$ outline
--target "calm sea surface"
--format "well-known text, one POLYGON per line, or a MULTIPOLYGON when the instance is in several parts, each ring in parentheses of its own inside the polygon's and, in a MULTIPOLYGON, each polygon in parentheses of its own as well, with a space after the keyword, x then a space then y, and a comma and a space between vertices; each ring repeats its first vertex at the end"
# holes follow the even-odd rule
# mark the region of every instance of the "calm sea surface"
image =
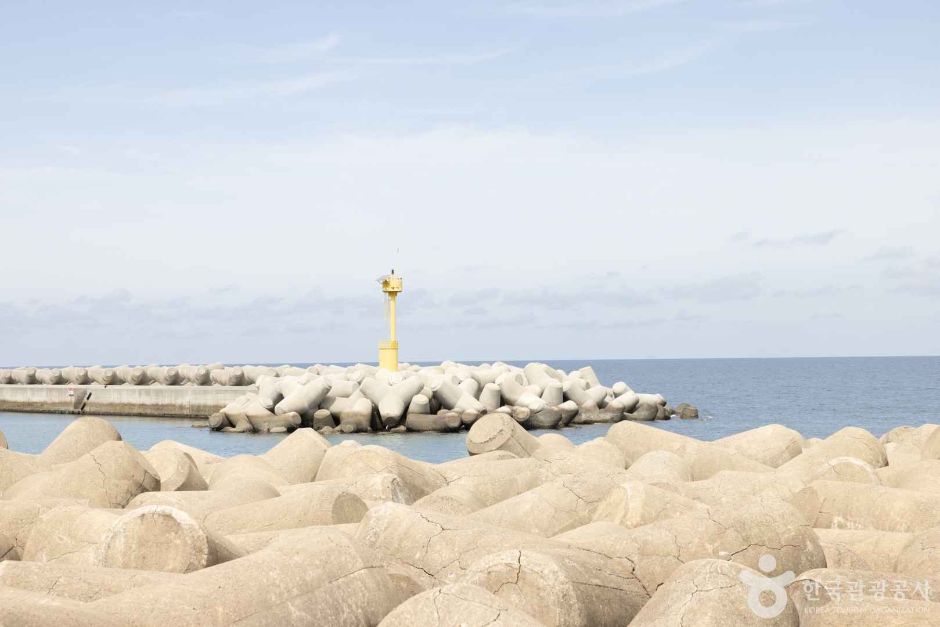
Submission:
MULTIPOLYGON (((662 393, 671 403, 690 402, 700 408, 701 420, 671 420, 647 424, 707 440, 774 422, 796 429, 807 437, 823 437, 847 425, 859 426, 879 435, 898 425, 940 422, 940 357, 865 358, 737 359, 615 360, 551 361, 553 366, 567 370, 591 364, 605 386, 622 379, 638 391, 662 393)), ((264 452, 285 436, 278 434, 224 434, 191 427, 189 420, 109 417, 126 441, 142 450, 169 438, 222 455, 264 452)), ((466 455, 465 432, 450 434, 359 434, 328 437, 334 443, 346 438, 384 446, 411 457, 438 463, 466 455)), ((61 415, 0 413, 0 430, 6 435, 11 449, 26 452, 40 452, 73 418, 61 415)), ((559 431, 577 443, 605 434, 609 425, 592 425, 559 431)))

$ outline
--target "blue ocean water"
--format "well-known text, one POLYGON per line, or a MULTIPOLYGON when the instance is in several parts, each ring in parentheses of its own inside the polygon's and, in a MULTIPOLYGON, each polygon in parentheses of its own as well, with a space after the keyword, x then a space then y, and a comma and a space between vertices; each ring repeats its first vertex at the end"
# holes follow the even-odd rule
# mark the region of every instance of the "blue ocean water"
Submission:
MULTIPOLYGON (((863 357, 855 358, 619 360, 548 361, 553 366, 567 370, 590 364, 606 386, 622 379, 638 391, 662 393, 671 403, 689 402, 700 408, 701 419, 660 421, 650 424, 707 441, 774 422, 796 429, 807 437, 823 437, 847 425, 863 427, 878 436, 896 426, 940 421, 940 357, 863 357)), ((278 434, 224 434, 191 427, 189 420, 109 417, 126 441, 143 450, 164 439, 176 440, 222 455, 265 452, 285 436, 278 434)), ((465 432, 453 434, 360 434, 328 436, 334 443, 344 439, 382 445, 414 458, 438 462, 465 456, 465 432)), ((71 416, 0 413, 0 427, 13 450, 38 453, 70 422, 71 416)), ((577 443, 605 434, 610 425, 592 425, 566 429, 560 432, 577 443)))

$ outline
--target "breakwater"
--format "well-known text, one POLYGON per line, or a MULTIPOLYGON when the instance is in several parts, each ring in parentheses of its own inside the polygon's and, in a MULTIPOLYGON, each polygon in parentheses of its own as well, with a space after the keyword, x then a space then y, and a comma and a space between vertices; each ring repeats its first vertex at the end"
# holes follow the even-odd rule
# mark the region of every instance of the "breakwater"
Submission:
POLYGON ((636 392, 623 380, 604 386, 590 366, 564 371, 539 362, 520 367, 499 362, 474 365, 445 362, 434 366, 403 365, 396 373, 363 363, 351 366, 317 365, 308 367, 224 366, 220 364, 167 366, 69 367, 60 369, 18 368, 0 371, 0 410, 122 415, 208 417, 210 428, 225 432, 279 432, 309 425, 323 433, 401 430, 450 432, 468 428, 486 412, 506 413, 527 429, 557 428, 575 424, 611 423, 626 419, 642 421, 697 417, 697 409, 686 404, 671 407, 661 394, 636 392))
POLYGON ((937 540, 940 529, 940 431, 935 424, 893 429, 879 439, 859 428, 845 428, 824 438, 804 438, 798 431, 772 424, 707 443, 636 422, 613 424, 605 435, 576 446, 559 432, 536 437, 505 413, 488 413, 475 422, 464 439, 468 456, 438 464, 424 463, 379 446, 329 442, 311 429, 298 429, 264 454, 223 457, 169 440, 142 451, 128 445, 106 420, 79 417, 38 455, 9 451, 0 433, 0 624, 125 625, 219 625, 245 623, 264 625, 526 625, 531 626, 652 625, 935 625, 940 619, 937 540))

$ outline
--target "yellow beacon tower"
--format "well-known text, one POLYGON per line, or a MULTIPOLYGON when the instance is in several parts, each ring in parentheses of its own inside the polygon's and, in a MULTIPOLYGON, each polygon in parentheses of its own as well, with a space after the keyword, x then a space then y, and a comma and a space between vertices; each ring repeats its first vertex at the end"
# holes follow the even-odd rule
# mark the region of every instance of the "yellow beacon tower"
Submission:
POLYGON ((398 370, 398 344, 396 332, 396 301, 398 294, 403 291, 403 284, 402 277, 396 275, 393 268, 390 274, 380 277, 378 281, 386 296, 387 312, 390 328, 389 340, 381 341, 379 345, 379 367, 393 372, 398 370))

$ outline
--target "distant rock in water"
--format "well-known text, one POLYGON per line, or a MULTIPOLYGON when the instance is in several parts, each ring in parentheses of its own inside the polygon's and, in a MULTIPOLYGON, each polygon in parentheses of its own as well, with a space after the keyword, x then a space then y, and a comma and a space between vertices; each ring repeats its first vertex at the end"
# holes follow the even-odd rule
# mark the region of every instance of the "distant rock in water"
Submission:
POLYGON ((674 415, 681 419, 695 419, 699 418, 699 410, 693 405, 684 402, 678 404, 675 408, 674 415))

